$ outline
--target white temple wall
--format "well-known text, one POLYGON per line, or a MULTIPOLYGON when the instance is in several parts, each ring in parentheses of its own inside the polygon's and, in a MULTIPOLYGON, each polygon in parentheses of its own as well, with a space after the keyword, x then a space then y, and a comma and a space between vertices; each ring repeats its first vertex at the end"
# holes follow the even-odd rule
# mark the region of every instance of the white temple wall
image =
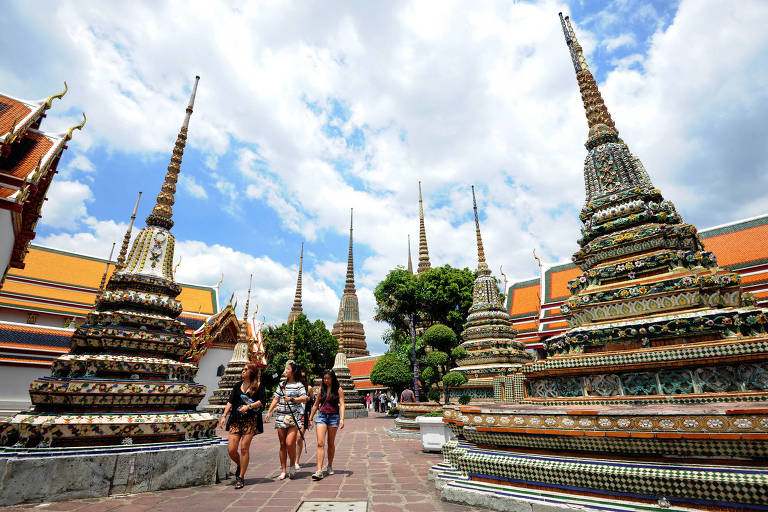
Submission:
POLYGON ((7 417, 20 411, 28 409, 31 405, 29 393, 29 385, 36 378, 50 374, 49 367, 27 367, 3 365, 0 371, 0 417, 7 417))
POLYGON ((5 273, 8 268, 15 239, 12 222, 11 212, 8 210, 0 209, 0 272, 5 273))
POLYGON ((210 347, 201 359, 199 363, 199 369, 195 381, 206 386, 206 394, 204 398, 200 403, 199 406, 207 405, 209 399, 217 388, 221 377, 217 375, 217 370, 220 365, 226 366, 232 357, 233 353, 233 349, 227 349, 210 347))

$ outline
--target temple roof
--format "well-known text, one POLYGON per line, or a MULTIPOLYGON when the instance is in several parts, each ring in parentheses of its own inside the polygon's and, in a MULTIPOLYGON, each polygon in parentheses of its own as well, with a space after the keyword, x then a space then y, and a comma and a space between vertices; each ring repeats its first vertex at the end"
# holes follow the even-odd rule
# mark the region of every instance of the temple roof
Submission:
MULTIPOLYGON (((561 332, 568 328, 560 311, 560 306, 571 295, 566 283, 581 274, 581 270, 572 263, 564 263, 547 267, 541 279, 535 278, 511 284, 508 289, 507 298, 507 310, 515 321, 514 325, 519 333, 517 338, 534 348, 542 339, 561 332), (543 300, 538 299, 543 291, 543 300), (542 310, 539 319, 539 305, 542 310)), ((746 219, 702 230, 698 232, 706 250, 714 252, 720 265, 740 272, 744 290, 753 293, 761 304, 768 304, 768 215, 746 219)))

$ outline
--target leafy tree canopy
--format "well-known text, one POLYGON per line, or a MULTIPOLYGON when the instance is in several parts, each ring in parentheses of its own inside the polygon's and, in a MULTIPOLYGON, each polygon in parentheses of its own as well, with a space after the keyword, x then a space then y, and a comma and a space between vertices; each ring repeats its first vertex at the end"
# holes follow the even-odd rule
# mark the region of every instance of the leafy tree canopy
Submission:
POLYGON ((392 389, 398 394, 410 384, 413 382, 413 375, 412 370, 409 366, 406 359, 394 352, 387 352, 380 357, 376 362, 370 374, 370 379, 373 384, 381 385, 392 389))
POLYGON ((442 324, 435 324, 428 328, 424 333, 423 337, 425 344, 433 348, 438 351, 445 352, 449 352, 458 345, 458 338, 455 332, 447 326, 442 324))
MULTIPOLYGON (((338 348, 337 342, 321 319, 311 322, 301 313, 294 322, 295 358, 297 363, 308 370, 311 379, 320 375, 324 369, 331 368, 338 348)), ((268 362, 268 366, 262 373, 267 390, 275 388, 288 360, 292 325, 287 323, 278 326, 268 326, 263 333, 268 362), (278 377, 274 378, 275 373, 278 377)))
POLYGON ((442 380, 444 385, 448 387, 457 387, 462 385, 467 382, 467 378, 464 374, 454 371, 448 373, 444 376, 442 380))

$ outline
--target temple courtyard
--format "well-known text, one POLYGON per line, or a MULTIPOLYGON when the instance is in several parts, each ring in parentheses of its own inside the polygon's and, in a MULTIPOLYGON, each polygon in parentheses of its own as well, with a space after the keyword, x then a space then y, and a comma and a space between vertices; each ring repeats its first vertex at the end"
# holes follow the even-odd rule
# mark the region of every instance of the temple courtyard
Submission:
MULTIPOLYGON (((265 425, 265 433, 255 437, 250 449, 251 459, 243 490, 233 489, 234 478, 214 485, 128 495, 50 503, 20 505, 3 509, 10 511, 32 510, 89 512, 194 511, 234 511, 293 512, 307 501, 332 501, 367 502, 368 512, 397 512, 405 510, 416 512, 445 511, 476 511, 484 509, 443 502, 433 482, 427 480, 428 468, 443 459, 439 453, 424 453, 418 440, 390 438, 386 431, 393 427, 393 417, 371 412, 368 418, 346 420, 344 429, 339 432, 334 466, 335 474, 317 482, 310 479, 315 467, 314 451, 316 446, 314 431, 308 432, 308 452, 301 455, 301 469, 294 480, 276 481, 279 472, 278 443, 272 422, 265 425)), ((325 509, 313 507, 306 510, 320 511, 325 509)))

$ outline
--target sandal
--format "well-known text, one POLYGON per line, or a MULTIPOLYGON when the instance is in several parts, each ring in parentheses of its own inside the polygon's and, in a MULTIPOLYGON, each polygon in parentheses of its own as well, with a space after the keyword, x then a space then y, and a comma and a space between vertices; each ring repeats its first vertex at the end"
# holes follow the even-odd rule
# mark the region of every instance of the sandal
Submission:
POLYGON ((324 476, 322 471, 320 470, 319 470, 312 474, 311 478, 316 481, 321 480, 324 476))
POLYGON ((289 470, 288 474, 288 478, 291 479, 293 479, 296 473, 295 468, 291 467, 289 470))
POLYGON ((237 478, 236 476, 236 482, 234 488, 236 489, 240 489, 244 487, 244 479, 238 476, 237 478))
POLYGON ((287 476, 285 472, 282 472, 277 478, 277 480, 284 480, 286 477, 287 476))

